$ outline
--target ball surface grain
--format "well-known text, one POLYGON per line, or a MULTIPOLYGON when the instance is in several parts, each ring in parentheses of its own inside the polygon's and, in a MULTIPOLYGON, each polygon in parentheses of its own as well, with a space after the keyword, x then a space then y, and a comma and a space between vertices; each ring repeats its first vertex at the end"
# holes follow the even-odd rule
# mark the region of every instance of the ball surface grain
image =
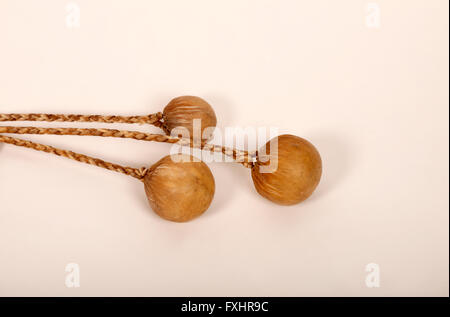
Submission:
POLYGON ((299 203, 309 197, 313 192, 319 183, 322 172, 322 164, 320 154, 312 144, 306 140, 293 135, 281 135, 276 138, 278 142, 278 147, 274 142, 271 150, 271 139, 258 153, 257 161, 254 165, 251 172, 255 188, 260 195, 280 205, 291 205, 299 203))
POLYGON ((215 190, 215 183, 214 178, 208 166, 204 162, 194 161, 193 156, 182 154, 177 154, 164 157, 151 167, 143 180, 147 197, 152 209, 160 216, 165 219, 176 222, 185 222, 194 219, 206 211, 212 201, 215 190))
POLYGON ((211 138, 213 129, 208 129, 207 133, 203 133, 206 128, 215 128, 217 123, 216 115, 212 107, 206 101, 199 97, 193 96, 181 96, 171 100, 167 106, 163 109, 163 128, 167 134, 170 134, 173 129, 181 127, 185 128, 189 131, 191 140, 194 136, 193 119, 201 119, 201 135, 198 136, 205 141, 211 138))

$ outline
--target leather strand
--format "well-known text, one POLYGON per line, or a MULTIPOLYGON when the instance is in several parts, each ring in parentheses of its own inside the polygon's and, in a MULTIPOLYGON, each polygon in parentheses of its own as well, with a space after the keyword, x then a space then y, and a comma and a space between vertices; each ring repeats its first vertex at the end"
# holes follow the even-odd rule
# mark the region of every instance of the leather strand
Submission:
POLYGON ((100 115, 83 115, 67 114, 69 115, 61 114, 37 114, 33 113, 27 114, 0 114, 0 122, 11 121, 34 121, 57 122, 93 122, 110 123, 151 124, 161 128, 162 124, 162 120, 163 114, 160 112, 159 112, 145 116, 118 116, 112 115, 108 116, 100 115))
POLYGON ((24 147, 64 157, 80 162, 92 165, 110 170, 134 177, 142 181, 147 172, 147 168, 138 168, 126 167, 116 164, 104 161, 100 159, 77 153, 76 152, 59 149, 54 147, 17 138, 1 135, 0 136, 0 142, 11 144, 17 146, 24 147))
POLYGON ((179 138, 173 138, 165 135, 157 134, 150 134, 137 131, 131 131, 111 129, 74 128, 53 128, 31 127, 0 126, 0 133, 25 134, 34 134, 43 135, 47 134, 52 135, 66 135, 89 136, 111 137, 124 138, 129 138, 139 140, 173 143, 179 142, 179 138))
MULTIPOLYGON (((194 147, 190 140, 184 140, 159 134, 152 134, 135 131, 131 131, 111 129, 97 129, 75 128, 52 128, 30 127, 0 126, 0 133, 27 134, 37 134, 41 135, 45 134, 56 135, 98 136, 107 137, 129 138, 139 140, 172 143, 171 144, 177 143, 194 147)), ((201 149, 223 154, 232 157, 236 162, 241 164, 245 167, 249 168, 253 167, 253 159, 257 153, 255 152, 243 151, 206 143, 202 143, 200 146, 201 149)))

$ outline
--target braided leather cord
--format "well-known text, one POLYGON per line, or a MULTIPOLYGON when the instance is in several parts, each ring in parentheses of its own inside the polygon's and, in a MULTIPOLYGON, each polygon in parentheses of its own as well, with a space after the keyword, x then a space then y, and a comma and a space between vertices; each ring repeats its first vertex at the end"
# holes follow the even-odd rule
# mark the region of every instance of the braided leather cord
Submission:
MULTIPOLYGON (((73 135, 84 136, 95 136, 108 137, 129 138, 138 140, 151 141, 170 143, 177 143, 194 147, 192 142, 171 137, 167 135, 155 134, 151 134, 135 131, 131 131, 111 129, 62 128, 17 127, 8 126, 4 127, 0 127, 0 133, 29 134, 73 135)), ((91 122, 110 123, 151 124, 162 129, 169 134, 163 123, 163 116, 162 111, 145 116, 124 116, 108 115, 110 116, 98 115, 58 114, 38 114, 34 113, 26 114, 0 114, 0 122, 13 121, 34 121, 57 122, 91 122)), ((213 152, 218 152, 231 157, 237 162, 248 168, 253 167, 253 160, 256 155, 256 151, 252 153, 248 152, 205 143, 203 143, 198 147, 213 152)))
MULTIPOLYGON (((139 140, 172 143, 176 143, 183 145, 194 146, 190 141, 159 134, 150 134, 137 131, 133 131, 110 129, 97 129, 75 128, 53 128, 31 127, 0 126, 0 133, 27 134, 37 134, 41 135, 45 134, 56 135, 98 136, 107 137, 129 138, 139 140)), ((237 162, 248 168, 253 167, 253 158, 256 154, 256 152, 252 153, 247 151, 243 151, 206 143, 202 143, 199 148, 213 152, 222 153, 233 158, 237 162)))
POLYGON ((83 115, 67 114, 69 115, 61 114, 36 114, 32 113, 28 114, 0 114, 0 122, 11 121, 34 121, 57 122, 91 122, 112 123, 151 124, 161 128, 162 124, 162 120, 163 114, 160 112, 159 112, 145 116, 118 116, 112 115, 108 116, 98 115, 83 115))
POLYGON ((131 131, 111 129, 74 128, 53 128, 31 127, 0 126, 0 133, 25 134, 34 134, 43 135, 47 134, 54 135, 65 135, 88 136, 113 137, 122 138, 129 138, 139 140, 173 143, 177 143, 180 139, 158 134, 151 134, 135 131, 131 131))
POLYGON ((28 148, 53 154, 71 159, 80 162, 92 165, 110 170, 134 177, 140 180, 142 180, 147 172, 147 168, 139 168, 126 167, 116 164, 104 161, 103 160, 74 152, 60 149, 50 146, 25 140, 2 135, 0 135, 0 141, 5 143, 28 148))

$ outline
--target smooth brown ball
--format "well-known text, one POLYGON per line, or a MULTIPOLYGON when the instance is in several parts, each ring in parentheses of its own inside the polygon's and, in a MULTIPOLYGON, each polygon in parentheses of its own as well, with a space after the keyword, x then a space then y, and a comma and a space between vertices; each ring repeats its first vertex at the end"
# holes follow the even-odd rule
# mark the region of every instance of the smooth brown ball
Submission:
POLYGON ((322 172, 322 164, 320 154, 312 144, 306 140, 293 135, 282 135, 278 137, 278 147, 270 148, 270 141, 259 151, 257 161, 252 169, 252 177, 255 188, 260 195, 280 205, 291 205, 299 203, 309 197, 313 192, 319 183, 322 172), (266 168, 269 173, 264 173, 261 168, 266 168))
POLYGON ((189 132, 190 139, 193 139, 194 135, 193 122, 194 119, 201 119, 201 135, 198 136, 202 140, 209 140, 212 136, 212 129, 210 129, 204 134, 204 130, 207 128, 215 128, 217 123, 216 115, 212 108, 206 101, 199 97, 193 96, 181 96, 171 100, 167 106, 163 109, 163 129, 169 135, 173 129, 181 127, 186 128, 189 132))
POLYGON ((144 179, 145 190, 149 202, 153 210, 161 217, 168 220, 178 222, 185 222, 194 219, 206 211, 212 201, 215 190, 215 183, 214 178, 208 166, 204 163, 200 161, 194 161, 193 156, 182 154, 176 154, 164 157, 152 166, 147 173, 144 179))

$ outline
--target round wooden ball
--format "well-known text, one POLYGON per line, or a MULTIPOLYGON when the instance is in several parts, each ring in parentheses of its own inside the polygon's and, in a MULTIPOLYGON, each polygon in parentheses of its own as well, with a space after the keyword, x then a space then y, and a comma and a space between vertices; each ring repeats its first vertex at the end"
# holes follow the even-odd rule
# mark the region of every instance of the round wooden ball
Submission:
POLYGON ((213 198, 215 190, 215 183, 214 178, 208 166, 203 162, 194 160, 193 156, 182 154, 176 154, 164 157, 152 166, 147 173, 144 179, 145 191, 149 202, 153 210, 160 216, 165 219, 176 222, 185 222, 194 219, 206 211, 210 204, 213 198))
POLYGON ((319 183, 322 172, 322 164, 320 154, 312 144, 305 139, 292 135, 282 135, 277 137, 278 146, 270 149, 270 141, 259 151, 257 161, 254 165, 251 172, 254 185, 257 192, 266 198, 280 205, 291 205, 299 203, 309 197, 313 192, 319 183))
POLYGON ((208 129, 208 131, 204 133, 205 128, 215 128, 217 123, 216 115, 212 107, 206 101, 199 97, 193 96, 181 96, 171 100, 163 111, 163 128, 167 134, 170 134, 172 130, 180 127, 185 128, 189 131, 189 135, 192 140, 194 136, 193 121, 195 119, 200 119, 201 127, 201 135, 198 136, 203 140, 209 140, 212 136, 212 129, 208 129))

